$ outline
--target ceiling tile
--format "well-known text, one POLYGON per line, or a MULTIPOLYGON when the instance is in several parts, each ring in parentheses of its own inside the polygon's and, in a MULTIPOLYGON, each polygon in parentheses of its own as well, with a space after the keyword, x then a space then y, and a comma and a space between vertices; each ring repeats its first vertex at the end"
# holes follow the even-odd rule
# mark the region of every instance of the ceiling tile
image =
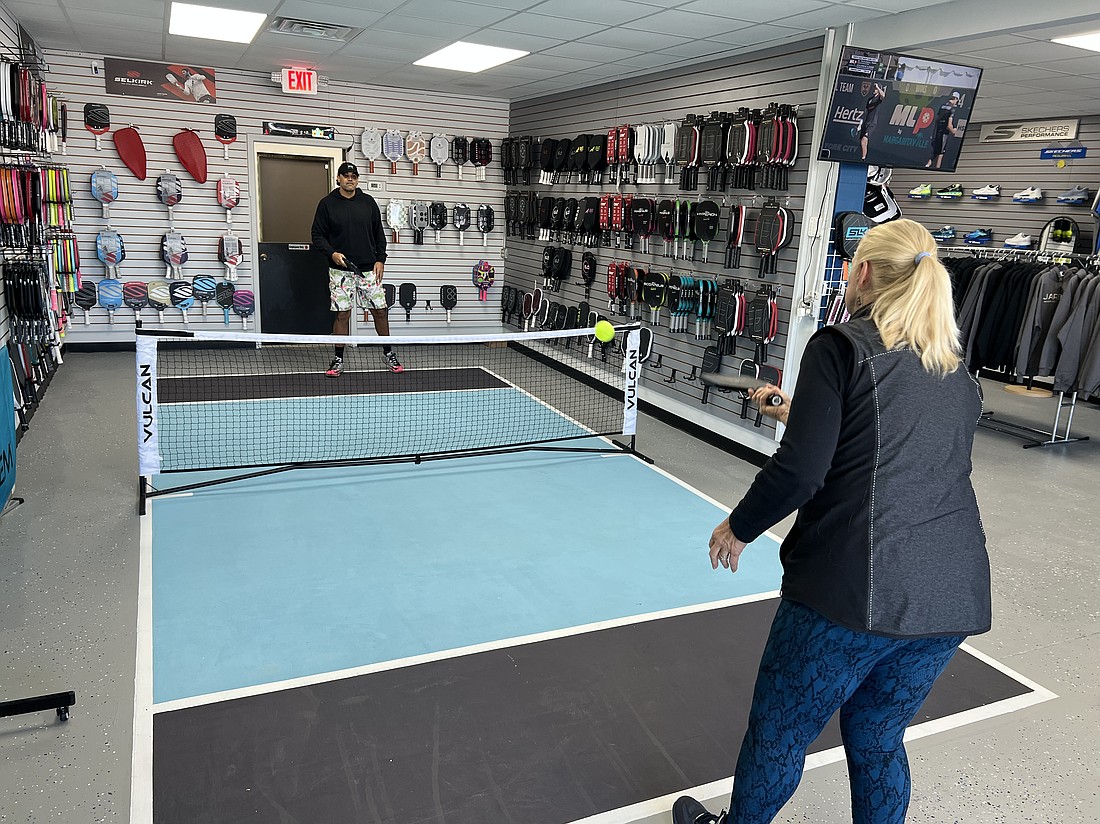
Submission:
POLYGON ((561 44, 560 39, 508 31, 503 31, 493 28, 482 28, 470 36, 470 40, 480 44, 521 50, 531 52, 540 52, 561 44))
POLYGON ((609 62, 638 55, 638 50, 608 47, 577 41, 573 41, 546 50, 541 53, 552 56, 562 56, 590 60, 596 62, 609 62))
POLYGON ((1080 50, 1071 47, 1044 41, 1027 41, 1021 39, 1018 43, 1010 45, 972 51, 968 49, 965 53, 981 60, 991 59, 1010 64, 1028 65, 1075 58, 1081 55, 1080 50))
POLYGON ((532 12, 571 20, 584 21, 609 25, 622 25, 652 14, 659 10, 655 6, 621 0, 600 0, 596 2, 589 0, 546 0, 539 5, 532 8, 532 12))
POLYGON ((517 65, 555 70, 563 74, 568 72, 581 70, 599 65, 598 61, 585 60, 573 58, 559 57, 552 57, 541 53, 526 56, 515 61, 517 65))
POLYGON ((760 44, 783 38, 806 35, 808 30, 797 29, 784 26, 766 25, 756 25, 739 30, 715 34, 709 34, 707 38, 716 42, 729 43, 735 45, 748 46, 760 44))
POLYGON ((358 9, 366 11, 388 13, 402 6, 406 0, 328 0, 328 5, 347 7, 353 9, 358 9))
POLYGON ((682 59, 669 54, 657 52, 639 54, 637 57, 629 58, 619 61, 620 64, 634 70, 636 74, 640 71, 649 70, 682 62, 682 59))
MULTIPOLYGON (((130 30, 145 33, 154 32, 160 34, 166 30, 166 26, 162 18, 157 18, 100 11, 80 10, 73 9, 68 11, 68 15, 74 26, 81 27, 87 24, 105 27, 114 27, 119 34, 130 30)), ((121 46, 126 47, 123 42, 121 46)))
MULTIPOLYGON (((343 48, 346 44, 341 41, 266 32, 259 35, 252 41, 251 48, 285 50, 289 50, 314 57, 321 55, 332 54, 343 48)), ((169 40, 180 40, 183 39, 170 35, 169 40)))
POLYGON ((1066 91, 1082 90, 1080 91, 1091 90, 1100 95, 1100 82, 1095 77, 1070 75, 1051 72, 1046 72, 1043 76, 1032 79, 1020 79, 1013 85, 997 82, 996 87, 999 95, 1004 88, 1014 89, 1034 89, 1066 91))
POLYGON ((1002 82, 1017 82, 1023 80, 1036 80, 1062 76, 1060 74, 1046 69, 1029 66, 997 66, 983 70, 983 84, 988 81, 993 83, 1002 82))
POLYGON ((604 24, 558 18, 530 12, 526 12, 509 18, 493 26, 497 30, 539 35, 553 34, 565 41, 571 40, 594 34, 606 28, 604 24))
POLYGON ((7 2, 5 4, 10 12, 22 23, 26 25, 28 21, 63 21, 67 20, 60 6, 54 3, 46 4, 7 2))
POLYGON ((378 57, 377 50, 384 49, 389 52, 394 52, 407 61, 417 60, 454 41, 444 37, 428 37, 410 34, 387 32, 368 28, 337 52, 340 56, 361 57, 378 57))
POLYGON ((785 25, 811 30, 817 30, 840 25, 851 22, 858 22, 884 16, 884 11, 848 5, 836 5, 825 9, 777 18, 777 22, 781 22, 785 25))
POLYGON ((659 50, 690 42, 691 38, 682 37, 663 33, 615 27, 606 29, 590 36, 582 38, 580 42, 590 43, 621 48, 633 49, 642 52, 659 50))
POLYGON ((409 0, 400 7, 400 13, 410 16, 446 22, 484 26, 493 24, 514 14, 511 9, 501 9, 493 6, 479 5, 449 0, 409 0))
POLYGON ((277 17, 286 17, 306 21, 358 27, 367 27, 383 17, 384 12, 366 10, 313 2, 309 0, 285 0, 278 8, 277 17))
POLYGON ((389 32, 437 37, 442 36, 452 42, 459 40, 466 40, 468 35, 478 30, 481 26, 453 23, 441 24, 440 21, 409 17, 395 12, 387 15, 370 27, 373 31, 382 32, 389 32))
POLYGON ((782 0, 781 6, 774 0, 739 0, 735 4, 728 0, 693 0, 677 8, 682 11, 701 13, 719 16, 728 16, 756 23, 765 23, 776 22, 788 16, 805 12, 825 9, 832 4, 826 0, 782 0))
POLYGON ((697 40, 662 50, 664 53, 684 59, 696 59, 713 55, 718 56, 729 52, 735 48, 733 45, 705 40, 697 40))
POLYGON ((996 35, 994 36, 943 41, 928 47, 928 51, 940 54, 961 55, 983 50, 1016 45, 1027 42, 1027 38, 1015 35, 996 35))
POLYGON ((674 10, 666 10, 626 25, 627 28, 658 32, 697 38, 734 31, 739 31, 751 27, 750 23, 734 19, 674 10))
POLYGON ((1049 62, 1037 62, 1031 65, 1036 67, 1058 72, 1063 72, 1069 74, 1100 74, 1100 53, 1090 53, 1084 52, 1085 56, 1049 62))
POLYGON ((318 61, 318 68, 320 72, 334 78, 348 81, 369 83, 372 76, 380 74, 394 70, 405 64, 406 61, 390 61, 366 58, 350 58, 337 55, 323 58, 318 61))
MULTIPOLYGON (((147 16, 159 16, 163 14, 168 3, 163 0, 112 0, 109 4, 109 10, 116 13, 137 14, 147 16)), ((79 9, 100 10, 106 5, 100 0, 66 0, 62 5, 69 10, 79 9)), ((5 2, 6 5, 14 11, 15 2, 5 2)), ((40 1, 34 4, 42 7, 48 4, 40 1)), ((51 0, 49 6, 59 5, 56 0, 51 0)))
POLYGON ((897 13, 910 11, 922 8, 933 7, 949 1, 947 0, 841 0, 845 5, 849 5, 868 8, 873 10, 897 13))
POLYGON ((526 10, 540 4, 544 0, 477 0, 477 3, 472 0, 462 0, 462 2, 470 3, 474 5, 485 5, 518 11, 526 10))

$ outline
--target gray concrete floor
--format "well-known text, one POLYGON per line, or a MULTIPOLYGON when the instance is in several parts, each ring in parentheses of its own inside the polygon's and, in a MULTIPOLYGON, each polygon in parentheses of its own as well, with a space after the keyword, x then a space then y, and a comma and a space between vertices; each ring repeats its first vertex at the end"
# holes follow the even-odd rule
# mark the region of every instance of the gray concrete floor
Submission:
MULTIPOLYGON (((129 812, 138 543, 132 353, 76 353, 68 355, 19 449, 17 493, 28 501, 0 522, 0 699, 74 688, 79 700, 67 725, 46 714, 0 720, 0 822, 126 822, 129 812)), ((973 646, 1059 694, 1057 700, 912 742, 909 747, 914 783, 910 822, 989 822, 1100 822, 1100 627, 1097 459, 1100 450, 1100 408, 1080 406, 1073 429, 1096 439, 1083 444, 1024 450, 1015 438, 981 429, 976 439, 974 477, 989 539, 993 570, 995 629, 971 641, 973 646)), ((662 467, 720 501, 734 504, 755 474, 755 467, 644 416, 638 445, 662 467)), ((778 822, 850 822, 843 763, 810 770, 778 822)), ((1047 427, 1053 416, 1053 401, 1016 398, 987 382, 987 406, 1012 419, 1047 427)), ((700 524, 700 563, 706 563, 706 541, 713 524, 700 524)))

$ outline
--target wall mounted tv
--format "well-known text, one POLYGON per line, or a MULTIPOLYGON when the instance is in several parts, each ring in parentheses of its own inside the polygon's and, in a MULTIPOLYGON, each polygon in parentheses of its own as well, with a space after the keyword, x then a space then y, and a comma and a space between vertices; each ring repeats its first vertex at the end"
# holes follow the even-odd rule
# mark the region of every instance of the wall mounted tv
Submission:
POLYGON ((822 160, 859 163, 896 168, 928 168, 954 173, 982 73, 981 69, 896 53, 844 46, 827 116, 820 156, 822 160))

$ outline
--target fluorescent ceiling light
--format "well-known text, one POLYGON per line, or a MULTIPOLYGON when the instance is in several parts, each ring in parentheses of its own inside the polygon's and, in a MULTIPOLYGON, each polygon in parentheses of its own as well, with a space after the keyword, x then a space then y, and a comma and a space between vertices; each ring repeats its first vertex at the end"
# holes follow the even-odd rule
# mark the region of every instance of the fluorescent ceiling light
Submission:
POLYGON ((1052 42, 1079 48, 1095 51, 1100 51, 1100 30, 1082 35, 1054 38, 1052 42))
POLYGON ((529 54, 530 52, 459 41, 434 53, 414 62, 414 65, 476 73, 511 61, 529 54))
POLYGON ((250 43, 266 19, 266 14, 173 2, 171 6, 169 34, 239 43, 250 43))

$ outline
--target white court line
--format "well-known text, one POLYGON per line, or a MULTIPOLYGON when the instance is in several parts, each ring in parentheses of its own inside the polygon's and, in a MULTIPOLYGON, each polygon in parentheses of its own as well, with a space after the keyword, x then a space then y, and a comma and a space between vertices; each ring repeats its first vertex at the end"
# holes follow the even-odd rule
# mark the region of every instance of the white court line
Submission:
POLYGON ((152 678, 153 649, 152 636, 152 500, 147 500, 146 514, 139 517, 139 565, 133 736, 130 812, 129 821, 133 824, 151 824, 153 815, 152 780, 153 697, 152 678))
POLYGON ((153 712, 160 713, 308 686, 473 654, 535 643, 651 621, 713 610, 770 599, 778 596, 778 590, 700 604, 691 605, 639 615, 628 616, 517 637, 508 638, 462 647, 313 675, 153 704, 153 712))

